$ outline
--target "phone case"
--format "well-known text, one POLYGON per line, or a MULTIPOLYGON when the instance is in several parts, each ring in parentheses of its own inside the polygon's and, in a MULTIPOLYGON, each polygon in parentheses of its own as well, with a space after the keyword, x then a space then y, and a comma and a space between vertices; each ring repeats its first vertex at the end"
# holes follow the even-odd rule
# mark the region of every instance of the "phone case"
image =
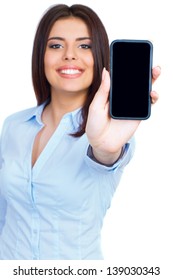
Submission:
MULTIPOLYGON (((152 69, 153 49, 153 44, 148 40, 144 40, 120 39, 122 40, 118 39, 113 41, 112 42, 110 46, 110 71, 111 79, 110 98, 110 115, 112 118, 119 119, 141 119, 139 120, 147 119, 150 117, 151 113, 151 101, 150 94, 152 87, 152 69), (147 63, 149 73, 148 82, 148 92, 145 94, 149 94, 145 97, 149 100, 147 100, 147 105, 145 105, 145 107, 147 106, 147 113, 140 116, 140 112, 136 115, 132 116, 125 115, 125 114, 121 116, 116 116, 113 111, 113 98, 114 100, 113 93, 114 95, 113 88, 113 75, 115 75, 116 74, 112 72, 115 71, 115 70, 113 66, 113 56, 116 54, 113 54, 113 45, 117 43, 124 43, 122 44, 128 43, 130 47, 131 45, 130 46, 131 43, 135 44, 137 43, 139 47, 139 44, 144 44, 148 46, 149 46, 149 58, 147 57, 149 60, 148 65, 147 63)), ((128 108, 128 104, 125 104, 126 100, 124 100, 124 106, 127 106, 128 108)), ((116 71, 118 72, 118 68, 116 71)), ((136 100, 136 104, 138 100, 136 100)))

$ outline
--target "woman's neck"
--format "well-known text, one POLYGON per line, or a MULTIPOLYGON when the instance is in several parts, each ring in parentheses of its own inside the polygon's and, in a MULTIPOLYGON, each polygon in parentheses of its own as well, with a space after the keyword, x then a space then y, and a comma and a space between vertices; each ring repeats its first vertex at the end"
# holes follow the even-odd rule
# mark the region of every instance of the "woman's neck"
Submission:
POLYGON ((79 96, 72 95, 67 97, 68 96, 57 96, 53 94, 52 94, 50 103, 46 106, 43 112, 42 119, 43 123, 47 124, 50 123, 54 126, 57 126, 64 115, 77 109, 83 106, 85 101, 86 95, 81 96, 77 95, 79 96))

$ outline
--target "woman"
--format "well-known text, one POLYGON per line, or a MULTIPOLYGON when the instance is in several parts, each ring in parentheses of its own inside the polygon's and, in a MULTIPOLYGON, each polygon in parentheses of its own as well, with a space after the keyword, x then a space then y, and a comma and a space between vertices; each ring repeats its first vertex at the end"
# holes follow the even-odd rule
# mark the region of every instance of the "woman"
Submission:
MULTIPOLYGON (((70 7, 63 5, 55 5, 44 14, 38 26, 33 47, 32 65, 33 83, 36 95, 38 106, 17 113, 7 118, 4 124, 1 137, 0 172, 0 259, 103 259, 100 243, 100 234, 103 220, 121 176, 124 168, 131 158, 134 151, 133 135, 141 121, 121 121, 111 119, 109 115, 109 104, 108 100, 110 87, 109 64, 109 43, 104 26, 94 11, 84 5, 74 5, 70 7)), ((161 72, 157 66, 153 71, 153 82, 161 72)), ((156 101, 158 97, 156 93, 151 92, 152 103, 156 101)))

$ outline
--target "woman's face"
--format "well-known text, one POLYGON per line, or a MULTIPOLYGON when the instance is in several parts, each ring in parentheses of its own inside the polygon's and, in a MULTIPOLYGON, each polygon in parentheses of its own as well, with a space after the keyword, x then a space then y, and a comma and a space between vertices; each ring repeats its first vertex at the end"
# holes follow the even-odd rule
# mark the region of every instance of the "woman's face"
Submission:
POLYGON ((57 94, 63 94, 70 95, 74 94, 81 95, 86 97, 87 92, 93 80, 93 76, 94 62, 92 51, 91 49, 92 45, 91 38, 87 26, 84 21, 79 18, 73 17, 68 18, 60 19, 55 22, 49 34, 46 48, 44 60, 45 74, 47 79, 51 86, 51 92, 57 94))

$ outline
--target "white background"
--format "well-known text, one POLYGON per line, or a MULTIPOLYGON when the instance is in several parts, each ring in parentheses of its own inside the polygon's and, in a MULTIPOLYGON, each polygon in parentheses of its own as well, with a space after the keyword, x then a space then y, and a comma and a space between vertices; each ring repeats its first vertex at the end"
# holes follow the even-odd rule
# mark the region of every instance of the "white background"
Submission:
MULTIPOLYGON (((108 1, 93 0, 69 1, 62 0, 59 3, 70 4, 80 3, 89 6, 95 10, 102 20, 107 30, 110 42, 114 39, 146 39, 151 40, 154 46, 154 58, 153 65, 160 65, 162 69, 162 75, 153 87, 160 95, 159 101, 152 109, 151 118, 141 124, 136 134, 136 140, 137 144, 135 156, 127 167, 105 219, 102 236, 103 249, 106 261, 113 260, 115 264, 139 266, 141 265, 162 266, 164 277, 158 279, 165 279, 166 273, 170 276, 168 272, 173 250, 173 229, 172 225, 173 203, 172 189, 173 185, 172 172, 172 151, 173 135, 172 131, 173 95, 173 72, 172 68, 173 56, 173 44, 172 33, 173 19, 171 1, 167 0, 156 1, 152 0, 138 1, 140 0, 108 1)), ((31 79, 31 57, 33 40, 38 22, 44 12, 50 5, 58 3, 58 1, 43 0, 39 1, 10 0, 1 2, 0 7, 0 121, 0 129, 6 116, 14 112, 36 105, 31 79)))

